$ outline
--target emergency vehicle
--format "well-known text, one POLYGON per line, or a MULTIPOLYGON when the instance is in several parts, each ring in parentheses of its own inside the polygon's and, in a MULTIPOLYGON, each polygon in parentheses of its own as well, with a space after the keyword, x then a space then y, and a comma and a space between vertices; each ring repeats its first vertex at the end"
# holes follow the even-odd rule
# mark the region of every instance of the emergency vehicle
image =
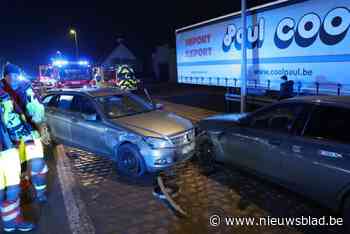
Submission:
POLYGON ((43 65, 39 66, 39 80, 43 87, 47 89, 54 88, 81 88, 85 86, 90 86, 89 82, 91 81, 92 77, 91 71, 91 67, 88 61, 83 60, 75 61, 71 61, 61 59, 57 60, 53 60, 52 64, 48 65, 43 65))

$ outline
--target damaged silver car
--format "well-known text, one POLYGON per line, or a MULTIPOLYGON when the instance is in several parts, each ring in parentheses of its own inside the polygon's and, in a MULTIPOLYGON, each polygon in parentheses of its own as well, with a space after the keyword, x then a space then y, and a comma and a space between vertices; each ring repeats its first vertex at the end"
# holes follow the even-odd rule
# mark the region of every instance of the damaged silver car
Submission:
POLYGON ((43 100, 46 107, 48 129, 53 143, 58 142, 103 156, 110 157, 115 163, 119 171, 130 176, 140 177, 147 172, 156 172, 170 167, 177 163, 190 158, 194 154, 195 144, 194 129, 191 121, 160 109, 159 106, 132 93, 110 88, 102 89, 89 89, 59 90, 53 91, 46 95, 43 100))

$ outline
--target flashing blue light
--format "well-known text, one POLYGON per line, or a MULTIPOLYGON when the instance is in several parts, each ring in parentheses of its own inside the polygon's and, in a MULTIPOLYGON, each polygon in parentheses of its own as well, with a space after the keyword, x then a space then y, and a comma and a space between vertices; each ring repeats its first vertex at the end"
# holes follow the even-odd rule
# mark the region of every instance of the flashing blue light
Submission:
POLYGON ((55 66, 61 67, 67 65, 68 63, 68 61, 64 60, 54 60, 52 64, 55 66))
POLYGON ((89 65, 88 61, 82 60, 78 61, 79 66, 80 65, 85 65, 83 66, 89 65))

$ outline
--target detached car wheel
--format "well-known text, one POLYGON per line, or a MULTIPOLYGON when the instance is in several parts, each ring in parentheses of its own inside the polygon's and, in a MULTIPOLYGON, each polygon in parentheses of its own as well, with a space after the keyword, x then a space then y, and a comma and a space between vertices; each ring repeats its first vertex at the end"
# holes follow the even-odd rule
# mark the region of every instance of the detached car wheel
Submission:
POLYGON ((146 173, 146 167, 143 159, 136 146, 135 146, 131 144, 123 144, 118 148, 117 153, 117 163, 116 161, 117 170, 123 174, 132 177, 140 177, 146 173))

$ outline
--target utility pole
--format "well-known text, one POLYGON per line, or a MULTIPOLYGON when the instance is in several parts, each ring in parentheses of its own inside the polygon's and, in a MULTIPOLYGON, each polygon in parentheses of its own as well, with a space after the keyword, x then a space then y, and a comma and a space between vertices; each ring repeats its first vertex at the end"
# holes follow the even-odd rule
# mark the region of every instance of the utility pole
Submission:
POLYGON ((78 42, 77 33, 75 29, 70 29, 70 34, 74 36, 75 44, 76 60, 80 59, 79 58, 79 51, 78 42))
POLYGON ((241 109, 240 107, 241 113, 242 113, 246 112, 246 108, 247 90, 247 62, 246 43, 247 39, 246 14, 246 0, 241 0, 241 13, 242 31, 242 35, 241 56, 241 109))

